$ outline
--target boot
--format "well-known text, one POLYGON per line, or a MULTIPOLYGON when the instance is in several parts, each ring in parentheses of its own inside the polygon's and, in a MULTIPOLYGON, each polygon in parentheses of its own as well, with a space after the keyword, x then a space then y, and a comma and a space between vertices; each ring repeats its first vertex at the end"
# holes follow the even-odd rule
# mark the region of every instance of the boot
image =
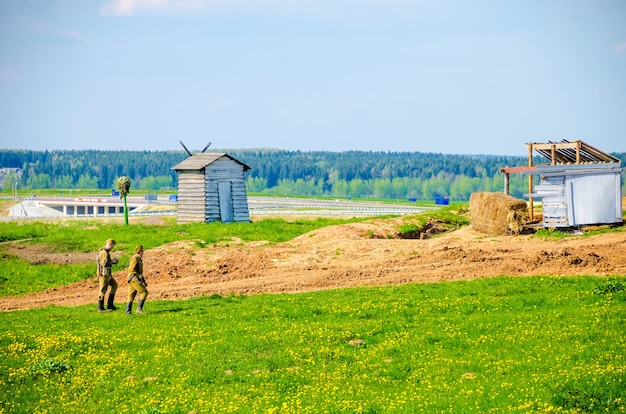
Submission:
POLYGON ((108 298, 108 303, 107 308, 110 310, 115 310, 119 309, 114 305, 114 300, 115 296, 114 294, 110 294, 108 298))
POLYGON ((129 315, 132 313, 132 307, 133 303, 132 302, 128 302, 126 305, 126 314, 129 315))
POLYGON ((139 300, 138 305, 136 312, 137 313, 144 313, 143 310, 143 306, 145 302, 145 300, 139 300))
POLYGON ((104 309, 104 299, 99 299, 98 302, 98 310, 100 313, 109 312, 111 311, 109 309, 104 309))

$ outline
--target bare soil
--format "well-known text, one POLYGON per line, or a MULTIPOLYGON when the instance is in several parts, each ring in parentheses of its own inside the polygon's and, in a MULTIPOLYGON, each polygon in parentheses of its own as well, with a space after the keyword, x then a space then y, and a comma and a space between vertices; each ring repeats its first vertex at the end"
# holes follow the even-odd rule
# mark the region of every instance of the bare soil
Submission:
MULTIPOLYGON (((194 240, 180 241, 147 250, 144 256, 145 276, 148 282, 149 299, 182 299, 204 295, 221 294, 291 293, 357 286, 390 285, 476 279, 503 275, 516 276, 551 275, 626 275, 626 231, 589 236, 573 236, 558 240, 533 237, 529 235, 489 236, 466 227, 423 239, 397 239, 396 229, 401 219, 373 219, 366 222, 327 227, 310 232, 288 242, 272 245, 265 243, 245 243, 239 240, 202 247, 194 240)), ((24 296, 0 298, 0 310, 6 311, 52 305, 73 306, 97 302, 97 280, 96 276, 77 283, 24 296)), ((9 250, 34 263, 68 263, 93 262, 93 253, 53 254, 44 246, 15 244, 9 250)), ((124 303, 127 295, 126 270, 121 268, 113 273, 119 285, 116 302, 124 303)))

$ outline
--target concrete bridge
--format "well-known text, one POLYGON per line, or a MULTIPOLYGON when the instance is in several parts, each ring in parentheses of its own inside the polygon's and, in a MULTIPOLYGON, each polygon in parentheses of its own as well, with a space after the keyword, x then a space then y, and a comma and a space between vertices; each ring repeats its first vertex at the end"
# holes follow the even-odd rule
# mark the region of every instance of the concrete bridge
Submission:
MULTIPOLYGON (((89 216, 93 217, 115 215, 123 214, 124 205, 123 200, 117 197, 83 197, 69 198, 59 197, 55 198, 39 197, 32 197, 24 200, 10 209, 9 217, 74 217, 89 216)), ((127 198, 127 206, 130 213, 157 201, 134 198, 127 198)))

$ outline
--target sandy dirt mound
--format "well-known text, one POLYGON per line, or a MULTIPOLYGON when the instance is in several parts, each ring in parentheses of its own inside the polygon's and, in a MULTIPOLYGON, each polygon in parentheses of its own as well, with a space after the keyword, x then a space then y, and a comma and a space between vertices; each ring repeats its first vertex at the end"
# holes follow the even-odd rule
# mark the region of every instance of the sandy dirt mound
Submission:
MULTIPOLYGON (((570 237, 560 240, 544 240, 527 235, 505 236, 488 236, 466 227, 430 238, 398 239, 395 230, 399 220, 390 219, 347 224, 318 229, 287 242, 274 245, 263 243, 245 243, 238 240, 207 246, 192 240, 175 242, 146 251, 144 258, 145 275, 149 285, 149 299, 180 299, 213 294, 243 294, 300 292, 343 287, 460 280, 508 275, 515 276, 548 275, 626 275, 626 231, 587 237, 570 237)), ((78 283, 25 296, 0 298, 0 310, 24 309, 52 305, 72 306, 97 302, 97 281, 95 277, 78 283)), ((128 288, 125 269, 119 269, 113 274, 120 285, 116 302, 125 303, 128 288)), ((93 261, 93 253, 44 259, 43 251, 37 255, 42 260, 78 260, 93 261)))
MULTIPOLYGON (((15 255, 32 264, 68 264, 95 263, 97 252, 73 252, 69 253, 61 252, 54 252, 54 246, 43 244, 27 245, 14 243, 10 243, 5 249, 8 254, 15 255)), ((120 257, 123 253, 113 251, 111 257, 120 257)))

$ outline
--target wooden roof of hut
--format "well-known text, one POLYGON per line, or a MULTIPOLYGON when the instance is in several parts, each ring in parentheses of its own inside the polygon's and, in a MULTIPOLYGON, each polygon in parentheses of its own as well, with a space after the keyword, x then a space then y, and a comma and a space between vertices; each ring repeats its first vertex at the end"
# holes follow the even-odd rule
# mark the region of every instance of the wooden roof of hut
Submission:
POLYGON ((225 153, 198 153, 189 157, 173 167, 171 168, 176 171, 199 171, 223 157, 227 158, 243 166, 244 173, 250 169, 250 167, 244 163, 225 153))

